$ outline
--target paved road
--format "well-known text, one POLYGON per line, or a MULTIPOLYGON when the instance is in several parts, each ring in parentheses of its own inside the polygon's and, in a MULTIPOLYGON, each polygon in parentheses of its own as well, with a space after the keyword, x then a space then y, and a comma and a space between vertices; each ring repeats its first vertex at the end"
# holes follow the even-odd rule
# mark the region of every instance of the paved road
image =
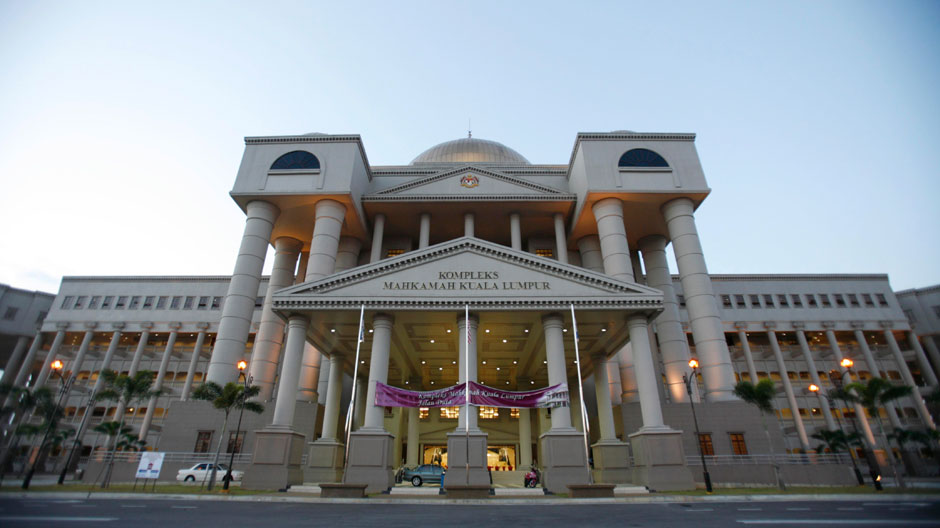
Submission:
POLYGON ((0 499, 0 526, 6 528, 23 527, 128 526, 141 527, 192 526, 257 527, 328 526, 345 528, 387 526, 456 526, 463 525, 516 527, 533 525, 612 527, 657 527, 690 526, 696 528, 735 526, 763 526, 778 527, 811 526, 940 527, 940 502, 842 502, 838 501, 639 504, 548 505, 526 504, 459 505, 455 504, 352 504, 190 501, 186 500, 69 500, 37 497, 28 499, 0 499))

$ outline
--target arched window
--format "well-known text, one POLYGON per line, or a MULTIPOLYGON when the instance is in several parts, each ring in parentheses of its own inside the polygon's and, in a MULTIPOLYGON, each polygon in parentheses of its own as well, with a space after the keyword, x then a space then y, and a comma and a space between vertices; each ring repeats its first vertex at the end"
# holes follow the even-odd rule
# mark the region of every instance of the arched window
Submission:
POLYGON ((310 153, 305 151, 293 151, 279 157, 271 166, 271 170, 288 170, 311 169, 320 169, 320 163, 317 157, 310 153))
POLYGON ((623 154, 619 160, 618 167, 668 167, 669 165, 663 157, 655 152, 644 148, 637 148, 628 151, 623 154))

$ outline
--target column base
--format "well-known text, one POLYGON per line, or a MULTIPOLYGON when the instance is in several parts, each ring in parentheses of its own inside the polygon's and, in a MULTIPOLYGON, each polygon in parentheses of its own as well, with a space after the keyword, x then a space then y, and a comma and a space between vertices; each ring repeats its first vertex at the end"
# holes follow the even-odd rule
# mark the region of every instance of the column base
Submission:
POLYGON ((651 429, 641 430, 628 436, 631 441, 634 456, 633 483, 637 485, 642 485, 656 491, 681 490, 692 490, 696 488, 691 472, 686 464, 682 441, 681 431, 677 431, 666 427, 651 429))
POLYGON ((550 430, 539 437, 542 460, 541 459, 543 482, 543 487, 551 493, 569 493, 568 484, 590 484, 590 478, 584 445, 584 438, 583 434, 572 428, 565 430, 550 430))
POLYGON ((448 465, 444 480, 443 487, 447 488, 451 486, 491 486, 491 480, 487 464, 487 445, 488 435, 478 429, 469 431, 469 435, 464 431, 455 431, 448 434, 447 453, 448 465), (469 474, 467 463, 469 454, 469 474))
POLYGON ((595 483, 608 483, 615 484, 632 482, 632 472, 629 462, 629 446, 625 443, 614 440, 603 440, 591 446, 594 465, 593 475, 595 483))
POLYGON ((305 437, 301 434, 289 429, 282 429, 266 428, 255 432, 255 444, 251 464, 245 472, 242 482, 242 488, 256 490, 285 489, 292 485, 303 483, 303 472, 301 466, 305 437))
POLYGON ((308 451, 307 464, 303 471, 304 483, 338 483, 342 481, 345 450, 345 445, 335 439, 328 439, 322 438, 308 444, 308 451))
POLYGON ((395 436, 381 429, 370 430, 366 429, 361 429, 350 434, 348 459, 346 471, 343 477, 343 484, 367 484, 366 493, 377 493, 387 491, 394 485, 394 471, 392 465, 393 447, 395 436))

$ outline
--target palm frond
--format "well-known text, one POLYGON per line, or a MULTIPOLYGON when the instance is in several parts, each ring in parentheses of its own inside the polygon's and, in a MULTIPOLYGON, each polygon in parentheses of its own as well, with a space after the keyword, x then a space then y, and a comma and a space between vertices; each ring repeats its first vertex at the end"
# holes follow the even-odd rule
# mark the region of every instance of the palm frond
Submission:
POLYGON ((741 381, 736 385, 733 393, 743 401, 757 406, 760 411, 768 414, 773 413, 773 402, 776 396, 776 389, 772 380, 764 379, 759 381, 756 385, 748 381, 741 381))

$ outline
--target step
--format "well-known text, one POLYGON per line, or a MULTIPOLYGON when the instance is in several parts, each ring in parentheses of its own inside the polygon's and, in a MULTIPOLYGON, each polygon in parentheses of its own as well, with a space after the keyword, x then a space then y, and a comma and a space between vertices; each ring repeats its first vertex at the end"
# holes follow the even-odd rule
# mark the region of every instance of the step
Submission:
POLYGON ((318 485, 312 484, 314 485, 293 485, 288 488, 288 493, 296 493, 317 494, 321 494, 321 489, 318 485))
POLYGON ((544 496, 544 489, 540 487, 532 488, 519 487, 519 488, 514 487, 510 488, 494 488, 495 496, 544 496))
POLYGON ((646 487, 642 486, 622 485, 617 485, 614 489, 614 496, 641 495, 648 495, 649 491, 646 487))
POLYGON ((409 484, 407 485, 399 485, 391 488, 390 495, 409 495, 413 496, 418 495, 424 496, 429 495, 435 496, 440 494, 440 487, 436 485, 422 486, 415 487, 409 484))

